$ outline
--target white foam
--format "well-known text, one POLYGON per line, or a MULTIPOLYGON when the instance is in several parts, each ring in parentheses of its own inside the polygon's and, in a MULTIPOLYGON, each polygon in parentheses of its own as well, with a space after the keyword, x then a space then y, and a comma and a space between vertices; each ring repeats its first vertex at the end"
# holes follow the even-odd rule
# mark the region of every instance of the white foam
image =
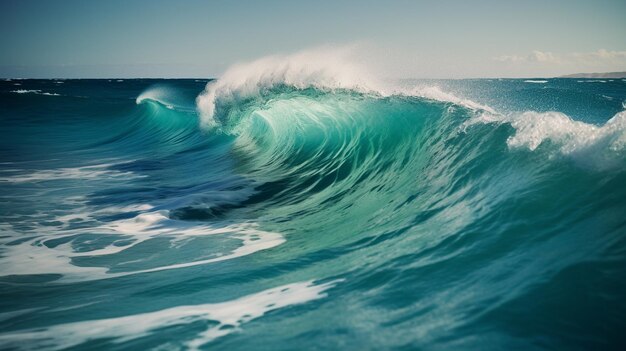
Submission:
POLYGON ((28 93, 38 93, 42 91, 40 90, 32 90, 18 89, 20 90, 14 90, 10 92, 21 94, 28 93))
MULTIPOLYGON (((59 274, 63 281, 79 281, 101 279, 202 265, 241 257, 282 244, 285 240, 282 235, 258 229, 256 223, 223 223, 212 225, 203 223, 174 220, 169 218, 169 211, 157 211, 149 204, 118 206, 96 209, 87 206, 85 197, 66 197, 61 201, 63 208, 72 207, 71 213, 66 210, 53 210, 46 214, 35 214, 26 229, 15 230, 12 225, 0 226, 7 236, 0 239, 0 243, 4 244, 0 258, 0 275, 59 274), (128 263, 123 256, 114 256, 149 240, 158 238, 160 242, 175 248, 193 240, 207 240, 201 237, 216 236, 217 242, 228 242, 227 248, 199 252, 197 257, 191 257, 186 261, 176 258, 174 249, 172 254, 157 255, 159 260, 162 256, 164 261, 133 265, 135 269, 122 266, 128 263), (84 261, 78 267, 73 261, 80 257, 107 256, 108 267, 123 268, 125 272, 111 272, 108 268, 90 265, 84 261), (134 215, 134 218, 105 222, 98 220, 121 214, 134 215), (18 244, 5 245, 18 238, 26 239, 18 244), (87 249, 90 240, 95 244, 87 249), (97 236, 87 238, 85 234, 97 236)), ((15 183, 33 183, 65 179, 98 180, 137 177, 142 175, 110 169, 115 163, 109 163, 91 166, 45 170, 4 169, 0 180, 15 183)), ((140 257, 140 261, 148 259, 140 257)))
MULTIPOLYGON (((285 241, 282 235, 257 229, 255 223, 238 223, 218 227, 190 222, 170 219, 168 211, 143 212, 133 218, 106 223, 89 228, 89 232, 111 238, 111 242, 103 247, 78 252, 72 245, 74 239, 84 233, 84 229, 68 229, 64 223, 57 227, 46 226, 45 231, 35 230, 36 234, 44 231, 45 235, 38 235, 17 245, 4 246, 3 255, 0 259, 0 275, 60 274, 63 281, 82 281, 104 279, 129 275, 176 269, 213 263, 245 256, 280 245, 285 241), (240 245, 229 251, 217 253, 211 256, 183 262, 142 269, 114 273, 103 267, 73 265, 73 260, 79 257, 92 257, 118 254, 149 240, 159 237, 168 239, 171 248, 184 241, 196 237, 219 236, 239 241, 240 245), (57 245, 45 245, 61 239, 68 239, 65 243, 57 245)), ((130 211, 151 210, 151 205, 135 206, 101 210, 100 212, 126 213, 130 211)), ((7 240, 11 241, 20 236, 25 237, 23 233, 17 233, 11 228, 6 228, 5 232, 14 234, 7 240)), ((86 219, 91 215, 67 215, 63 220, 70 221, 74 219, 86 219)), ((115 256, 110 256, 110 261, 115 261, 115 256)))
POLYGON ((155 101, 160 103, 168 109, 173 110, 177 108, 185 109, 176 102, 185 100, 176 89, 172 89, 166 85, 154 85, 143 91, 136 99, 136 104, 141 104, 147 101, 155 101))
POLYGON ((347 89, 365 92, 380 92, 381 88, 364 67, 353 63, 349 58, 350 52, 344 49, 320 49, 300 52, 290 55, 278 55, 266 57, 249 63, 237 64, 231 67, 216 81, 212 81, 207 84, 206 89, 197 99, 197 103, 204 125, 215 125, 214 114, 217 101, 228 101, 235 102, 260 95, 262 91, 282 85, 286 85, 301 89, 313 87, 326 90, 347 89))
POLYGON ((414 88, 407 93, 403 93, 400 91, 396 92, 401 95, 406 95, 423 97, 428 99, 440 101, 445 102, 450 102, 474 110, 482 110, 493 114, 497 113, 492 108, 486 105, 480 104, 471 100, 467 99, 460 98, 450 93, 445 92, 436 86, 420 86, 414 88))
POLYGON ((49 327, 12 332, 0 335, 0 339, 5 346, 31 349, 35 348, 64 349, 79 345, 91 340, 113 338, 114 343, 125 342, 159 332, 163 328, 193 324, 202 321, 215 323, 204 323, 205 329, 192 337, 183 341, 182 345, 169 345, 173 348, 182 348, 196 350, 216 339, 231 333, 239 331, 242 325, 260 317, 271 311, 327 297, 325 291, 333 287, 337 281, 316 285, 311 280, 277 287, 229 301, 195 305, 179 306, 156 311, 106 319, 60 324, 49 327))
POLYGON ((157 86, 149 88, 141 93, 136 99, 136 104, 140 104, 147 100, 151 100, 160 101, 165 97, 166 97, 169 92, 168 90, 163 87, 157 86))
POLYGON ((540 112, 528 111, 521 114, 506 115, 483 114, 465 123, 462 128, 478 123, 509 123, 515 130, 515 134, 507 139, 508 148, 515 149, 523 148, 533 151, 543 144, 549 142, 563 155, 572 157, 580 163, 600 169, 607 169, 624 166, 624 161, 626 145, 626 111, 619 112, 603 125, 600 126, 573 120, 568 116, 559 112, 540 112))
POLYGON ((266 57, 249 63, 243 63, 232 66, 217 80, 209 82, 204 91, 196 100, 201 117, 201 126, 210 127, 220 124, 214 116, 219 103, 236 104, 247 99, 260 97, 263 92, 279 86, 286 85, 300 89, 313 88, 330 91, 343 89, 372 94, 383 97, 394 95, 414 96, 458 104, 468 108, 485 110, 491 112, 491 108, 466 99, 459 98, 449 93, 445 93, 437 87, 430 87, 422 86, 408 89, 396 87, 376 78, 364 65, 353 62, 351 50, 347 49, 324 49, 310 50, 290 55, 278 55, 266 57))
POLYGON ((548 82, 547 80, 524 80, 525 83, 531 83, 540 84, 544 84, 548 82))
POLYGON ((9 91, 11 92, 19 94, 25 94, 29 93, 33 94, 51 96, 60 96, 60 94, 54 93, 43 92, 40 90, 30 90, 21 89, 17 90, 9 91))
POLYGON ((241 246, 229 253, 222 254, 217 257, 141 270, 132 272, 133 274, 175 269, 217 262, 244 256, 280 245, 285 241, 281 234, 263 231, 256 229, 254 224, 238 224, 217 228, 188 222, 169 219, 167 210, 140 214, 134 219, 118 221, 104 227, 119 233, 133 236, 137 240, 128 246, 118 247, 110 246, 99 252, 90 251, 88 255, 99 254, 108 254, 120 252, 156 236, 168 236, 178 240, 188 237, 230 234, 230 237, 241 240, 241 246))
POLYGON ((22 173, 29 172, 25 174, 16 174, 16 175, 0 177, 0 182, 3 181, 13 183, 23 183, 49 181, 68 179, 99 179, 103 177, 125 177, 123 178, 132 177, 136 178, 143 176, 128 172, 118 171, 110 168, 114 164, 102 164, 98 165, 69 168, 61 168, 45 170, 34 170, 36 171, 14 169, 16 170, 4 170, 4 172, 10 171, 22 173))
MULTIPOLYGON (((133 212, 142 212, 151 210, 154 206, 147 204, 143 204, 117 207, 119 206, 108 207, 103 209, 97 210, 91 210, 86 207, 80 208, 72 211, 73 213, 65 215, 58 216, 54 218, 54 220, 62 223, 67 227, 71 222, 79 220, 81 221, 92 220, 98 215, 109 214, 113 214, 133 212)), ((75 201, 80 201, 85 199, 78 199, 75 201)))

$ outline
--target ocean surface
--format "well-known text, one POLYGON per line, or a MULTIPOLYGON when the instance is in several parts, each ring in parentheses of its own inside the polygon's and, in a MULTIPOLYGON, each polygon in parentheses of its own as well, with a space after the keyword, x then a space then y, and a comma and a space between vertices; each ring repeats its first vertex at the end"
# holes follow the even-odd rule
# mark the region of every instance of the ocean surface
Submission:
POLYGON ((407 80, 377 83, 341 65, 309 64, 301 57, 286 61, 273 58, 233 67, 217 80, 2 80, 0 88, 0 350, 171 350, 182 349, 255 350, 500 350, 624 350, 626 342, 626 79, 529 79, 407 80))

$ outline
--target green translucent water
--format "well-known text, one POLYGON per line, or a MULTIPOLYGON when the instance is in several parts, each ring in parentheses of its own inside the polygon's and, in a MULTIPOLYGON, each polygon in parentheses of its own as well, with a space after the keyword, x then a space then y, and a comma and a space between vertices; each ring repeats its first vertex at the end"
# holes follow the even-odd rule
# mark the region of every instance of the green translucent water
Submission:
POLYGON ((285 82, 247 89, 217 91, 208 114, 198 97, 208 81, 180 80, 29 80, 0 82, 0 349, 142 350, 149 349, 291 350, 296 349, 524 349, 595 350, 624 349, 626 324, 626 174, 626 81, 618 80, 601 82, 552 79, 540 84, 518 80, 406 81, 400 87, 431 87, 423 93, 382 93, 338 85, 339 89, 285 82))

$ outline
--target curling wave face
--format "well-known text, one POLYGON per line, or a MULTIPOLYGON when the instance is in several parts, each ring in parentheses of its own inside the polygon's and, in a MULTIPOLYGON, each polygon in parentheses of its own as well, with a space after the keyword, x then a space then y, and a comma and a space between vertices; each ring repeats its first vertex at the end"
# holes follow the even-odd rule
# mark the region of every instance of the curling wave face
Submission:
POLYGON ((346 52, 315 51, 286 56, 276 56, 232 67, 218 81, 134 81, 23 81, 21 89, 49 92, 60 95, 14 94, 12 82, 3 83, 1 98, 11 100, 2 128, 0 179, 3 206, 0 263, 2 292, 0 345, 15 349, 168 348, 288 349, 306 346, 313 348, 441 348, 482 349, 486 341, 495 348, 612 348, 621 344, 624 319, 626 204, 624 82, 579 84, 565 80, 546 80, 534 85, 523 81, 431 81, 382 83, 350 61, 346 52))

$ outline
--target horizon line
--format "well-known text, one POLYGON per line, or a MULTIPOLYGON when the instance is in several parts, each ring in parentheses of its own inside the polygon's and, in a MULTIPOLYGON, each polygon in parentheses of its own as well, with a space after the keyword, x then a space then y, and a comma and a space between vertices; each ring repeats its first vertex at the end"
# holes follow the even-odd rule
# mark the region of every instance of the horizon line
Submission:
MULTIPOLYGON (((0 80, 8 81, 15 80, 139 80, 143 79, 168 80, 218 80, 219 77, 206 78, 198 77, 97 77, 26 77, 15 77, 1 76, 0 80)), ((537 76, 515 77, 508 76, 496 77, 471 77, 459 78, 425 77, 399 78, 385 78, 385 80, 455 80, 490 79, 621 79, 626 78, 626 72, 625 72, 625 77, 601 78, 587 77, 571 77, 572 75, 589 74, 623 73, 621 72, 596 72, 592 73, 576 73, 558 76, 537 76)))

